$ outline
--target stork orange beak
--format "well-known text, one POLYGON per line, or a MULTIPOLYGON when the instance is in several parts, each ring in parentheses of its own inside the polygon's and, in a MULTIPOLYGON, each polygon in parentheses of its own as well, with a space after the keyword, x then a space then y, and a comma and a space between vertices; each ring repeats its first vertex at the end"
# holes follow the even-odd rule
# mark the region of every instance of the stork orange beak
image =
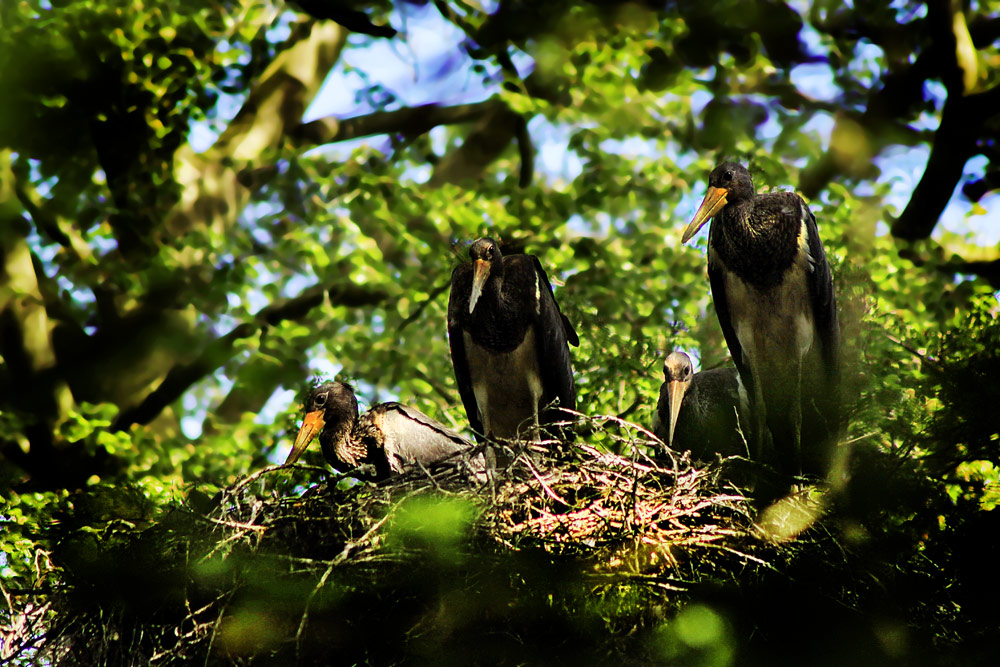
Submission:
POLYGON ((299 459, 308 446, 322 430, 325 424, 322 410, 316 410, 305 415, 303 422, 298 432, 292 448, 284 464, 287 465, 294 463, 299 459))
POLYGON ((682 401, 688 387, 688 383, 677 380, 673 380, 668 385, 670 406, 668 446, 672 447, 672 443, 682 401))
POLYGON ((490 264, 486 261, 482 259, 476 259, 474 265, 474 273, 472 287, 469 302, 469 313, 472 313, 482 293, 483 288, 489 276, 490 270, 490 264))
POLYGON ((727 204, 728 189, 709 186, 708 190, 699 208, 694 217, 684 231, 682 238, 682 244, 691 239, 701 228, 704 224, 714 216, 727 204))

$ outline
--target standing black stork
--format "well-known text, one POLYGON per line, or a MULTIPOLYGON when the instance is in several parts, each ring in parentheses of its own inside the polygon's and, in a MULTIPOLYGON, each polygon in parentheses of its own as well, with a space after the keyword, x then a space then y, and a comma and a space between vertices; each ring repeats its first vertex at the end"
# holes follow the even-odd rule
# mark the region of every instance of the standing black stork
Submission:
POLYGON ((573 418, 559 408, 575 409, 575 389, 568 344, 579 345, 579 339, 573 327, 559 309, 547 276, 538 259, 531 255, 502 255, 495 240, 481 237, 470 246, 471 262, 459 265, 453 272, 448 310, 448 329, 452 359, 461 397, 473 430, 477 435, 505 439, 516 439, 537 432, 537 428, 573 418), (558 407, 548 407, 557 401, 558 407))
POLYGON ((341 382, 324 382, 313 389, 308 398, 305 417, 284 465, 295 463, 318 434, 325 459, 336 469, 345 471, 367 463, 375 467, 375 479, 380 480, 418 465, 427 466, 450 459, 457 465, 467 463, 472 472, 479 476, 485 471, 485 463, 481 453, 468 460, 462 456, 475 446, 457 433, 415 409, 396 402, 376 404, 359 417, 357 400, 351 386, 341 382))
POLYGON ((756 194, 750 173, 740 164, 725 162, 710 172, 708 192, 682 237, 682 243, 693 237, 708 220, 714 217, 709 233, 708 270, 714 304, 728 347, 749 395, 754 419, 753 436, 758 455, 765 454, 770 442, 779 469, 788 475, 810 474, 824 476, 828 471, 839 433, 839 331, 832 276, 813 214, 800 196, 790 191, 756 194))
POLYGON ((690 358, 685 352, 673 351, 664 361, 664 381, 661 386, 653 422, 653 432, 672 449, 679 451, 690 451, 695 459, 705 461, 713 459, 716 455, 729 456, 749 454, 741 431, 748 429, 750 410, 748 399, 736 369, 732 367, 718 368, 694 373, 690 358))

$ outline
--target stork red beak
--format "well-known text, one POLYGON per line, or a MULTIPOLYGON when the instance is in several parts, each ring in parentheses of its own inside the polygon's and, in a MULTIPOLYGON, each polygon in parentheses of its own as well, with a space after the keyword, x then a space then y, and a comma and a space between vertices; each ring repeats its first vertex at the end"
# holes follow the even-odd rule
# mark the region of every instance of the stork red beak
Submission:
POLYGON ((682 238, 682 243, 685 243, 695 235, 707 221, 717 214, 726 204, 728 191, 726 188, 721 188, 709 186, 704 199, 694 217, 684 231, 682 238))
POLYGON ((284 464, 285 465, 295 463, 301 456, 311 442, 322 430, 325 424, 322 410, 316 410, 305 415, 303 422, 299 430, 292 448, 284 464))
POLYGON ((472 313, 482 293, 483 288, 489 276, 490 270, 490 264, 486 261, 482 259, 476 259, 474 265, 474 273, 472 287, 469 302, 469 313, 472 313))
POLYGON ((672 442, 682 401, 688 387, 688 383, 677 380, 669 381, 668 387, 670 406, 668 446, 672 447, 672 442))

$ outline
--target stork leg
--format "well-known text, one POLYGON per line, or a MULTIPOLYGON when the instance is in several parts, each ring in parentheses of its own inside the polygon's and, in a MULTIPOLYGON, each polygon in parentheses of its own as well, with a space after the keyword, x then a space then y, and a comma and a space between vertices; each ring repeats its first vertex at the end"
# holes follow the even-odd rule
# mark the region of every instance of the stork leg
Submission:
POLYGON ((833 466, 837 451, 839 432, 839 394, 835 383, 830 382, 823 370, 819 360, 810 359, 803 369, 802 425, 801 434, 804 472, 822 476, 826 476, 833 466), (807 392, 806 387, 813 388, 807 392))
POLYGON ((789 360, 782 363, 773 364, 771 372, 762 374, 764 381, 762 388, 765 397, 766 425, 772 439, 777 469, 790 476, 802 475, 802 459, 801 434, 802 414, 800 393, 801 389, 801 362, 789 360))

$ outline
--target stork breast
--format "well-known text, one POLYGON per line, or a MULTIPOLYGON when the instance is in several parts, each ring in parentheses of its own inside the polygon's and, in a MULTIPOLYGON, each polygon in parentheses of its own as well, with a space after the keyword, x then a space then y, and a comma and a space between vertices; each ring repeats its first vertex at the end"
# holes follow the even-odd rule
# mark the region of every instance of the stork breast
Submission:
POLYGON ((518 431, 531 426, 534 422, 542 395, 542 384, 533 328, 529 328, 520 345, 510 352, 496 352, 476 344, 469 333, 463 332, 472 386, 484 428, 492 436, 505 438, 517 437, 518 431))
POLYGON ((730 271, 726 272, 726 290, 730 311, 731 322, 745 354, 752 365, 765 364, 772 368, 800 362, 812 346, 814 337, 814 321, 806 275, 800 263, 795 263, 787 270, 779 286, 763 290, 747 283, 730 271))

